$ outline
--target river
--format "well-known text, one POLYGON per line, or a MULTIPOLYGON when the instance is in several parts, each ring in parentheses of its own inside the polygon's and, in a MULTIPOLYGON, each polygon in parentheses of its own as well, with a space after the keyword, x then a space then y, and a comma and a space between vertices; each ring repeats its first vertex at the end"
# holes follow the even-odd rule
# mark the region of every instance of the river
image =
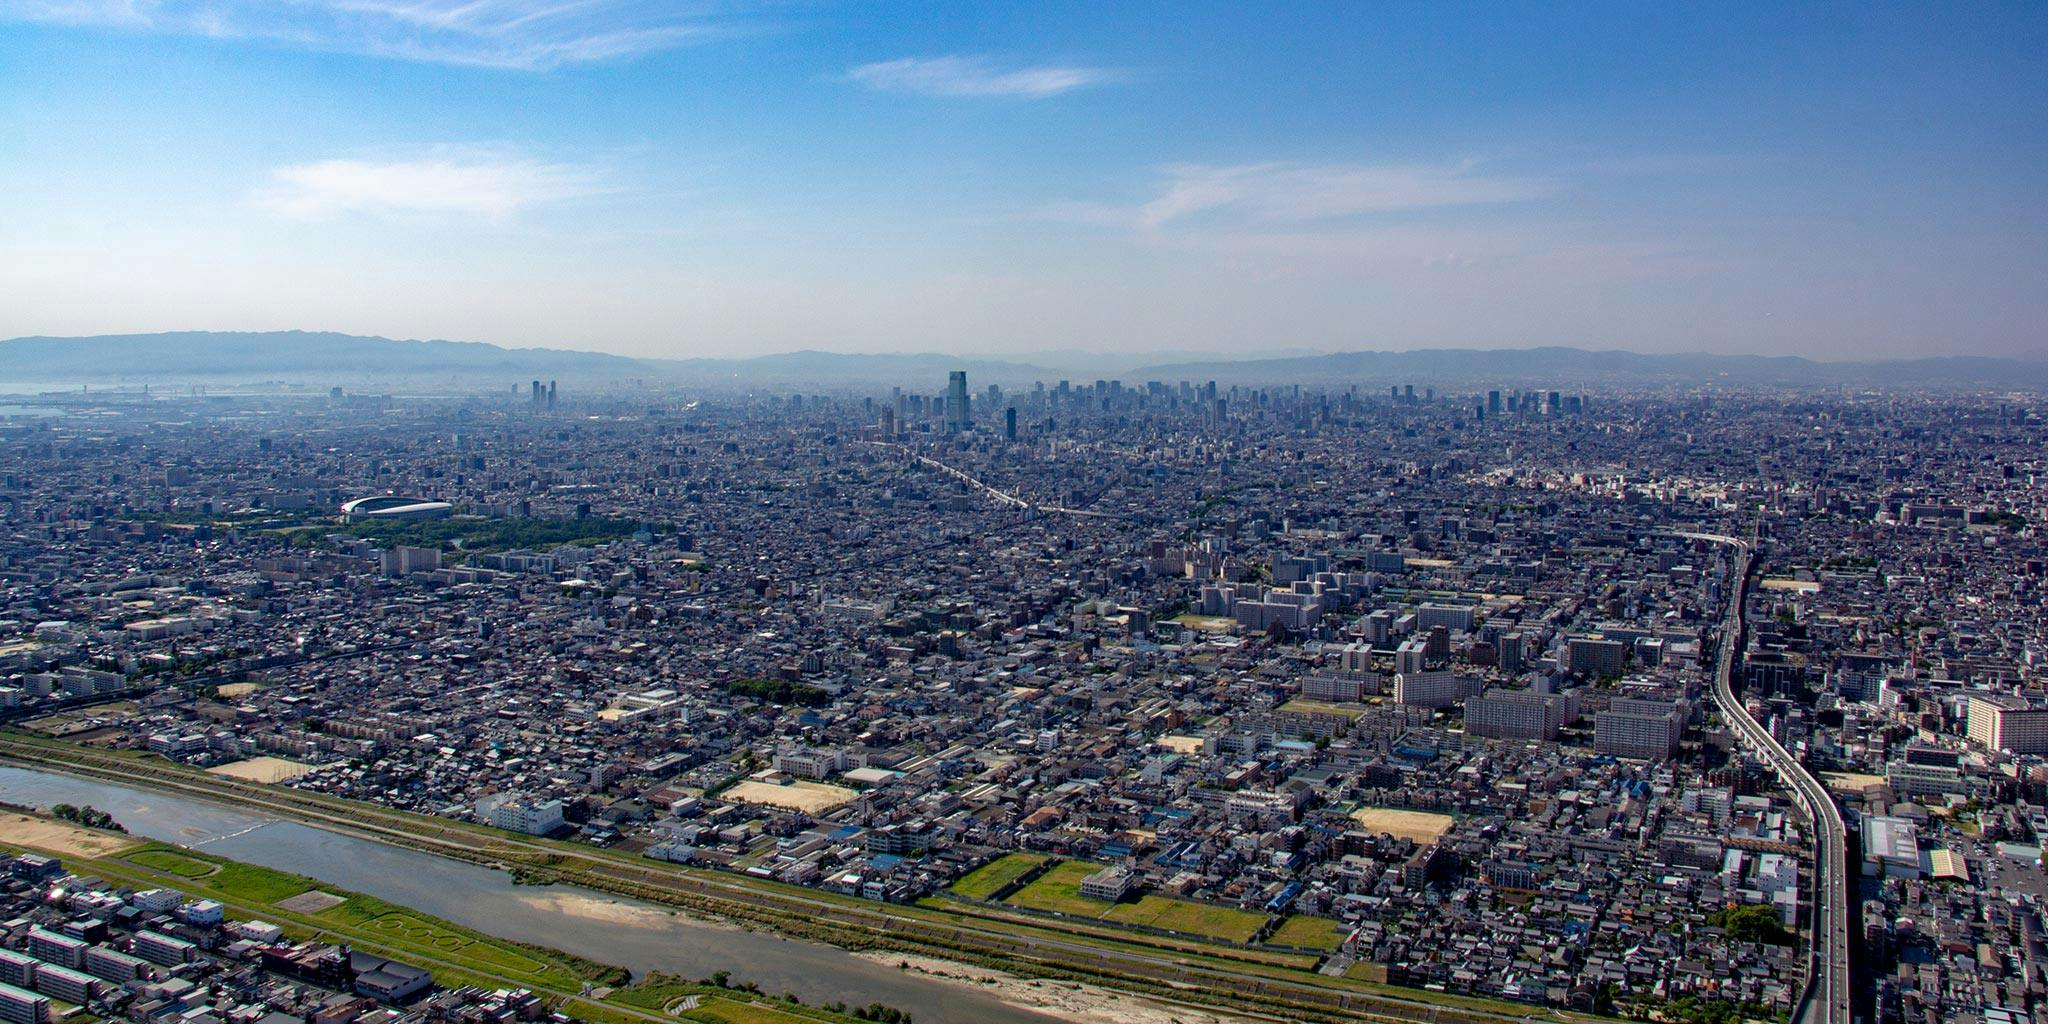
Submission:
POLYGON ((199 849, 216 855, 310 876, 340 888, 358 891, 508 939, 542 945, 641 973, 659 971, 699 979, 721 969, 770 993, 794 992, 812 1004, 839 1001, 855 1007, 878 1001, 910 1012, 920 1024, 1048 1024, 1053 1018, 1015 1007, 966 987, 932 980, 857 957, 837 948, 688 918, 666 908, 569 886, 518 886, 498 870, 331 832, 237 808, 115 784, 0 765, 0 801, 23 805, 87 804, 110 813, 132 833, 199 849))

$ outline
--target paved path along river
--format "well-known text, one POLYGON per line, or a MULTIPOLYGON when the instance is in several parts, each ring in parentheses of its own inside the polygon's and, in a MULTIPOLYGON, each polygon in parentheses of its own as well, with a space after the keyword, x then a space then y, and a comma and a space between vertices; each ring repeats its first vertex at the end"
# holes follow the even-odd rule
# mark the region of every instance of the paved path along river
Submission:
POLYGON ((505 938, 544 945, 641 973, 658 970, 697 979, 722 969, 771 993, 795 992, 809 1002, 885 1003, 911 1012, 920 1024, 1047 1024, 1052 1018, 1010 1006, 969 988, 935 981, 863 959, 833 947, 694 920, 661 907, 567 886, 518 886, 504 872, 195 800, 50 773, 0 766, 0 801, 26 805, 87 804, 109 812, 132 833, 197 848, 213 854, 301 874, 407 906, 505 938))

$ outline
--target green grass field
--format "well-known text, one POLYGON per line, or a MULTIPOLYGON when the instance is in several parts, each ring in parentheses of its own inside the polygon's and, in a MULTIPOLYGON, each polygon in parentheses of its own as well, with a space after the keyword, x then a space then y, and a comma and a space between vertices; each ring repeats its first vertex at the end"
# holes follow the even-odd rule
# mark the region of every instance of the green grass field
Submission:
POLYGON ((1354 964, 1345 971, 1344 978, 1348 980, 1380 985, 1387 983, 1388 972, 1385 964, 1366 961, 1362 961, 1354 964))
POLYGON ((565 954, 544 958, 446 921, 432 918, 358 893, 343 904, 318 912, 313 919, 372 936, 378 941, 430 957, 467 964, 496 973, 528 979, 545 986, 572 988, 591 978, 598 965, 587 965, 565 954))
POLYGON ((126 854, 125 859, 142 866, 188 879, 197 879, 213 873, 217 867, 213 863, 186 856, 172 850, 157 848, 147 848, 126 854))
POLYGON ((530 975, 538 974, 547 970, 547 965, 517 952, 480 941, 474 935, 424 921, 406 914, 386 913, 365 923, 364 927, 385 937, 400 938, 413 947, 433 950, 441 954, 460 954, 461 959, 494 968, 530 975))
POLYGON ((236 862, 222 863, 219 871, 205 879, 210 886, 238 899, 271 904, 297 895, 315 887, 317 883, 314 879, 258 866, 236 862))
POLYGON ((1285 920, 1266 941, 1270 944, 1312 949, 1335 950, 1342 944, 1343 935, 1340 927, 1336 921, 1307 915, 1294 915, 1285 920))
MULTIPOLYGON (((455 952, 475 943, 465 936, 442 931, 404 914, 386 914, 367 923, 366 927, 373 931, 401 936, 412 943, 433 948, 445 952, 455 952)), ((540 965, 533 965, 530 960, 528 970, 535 969, 540 965)))
POLYGON ((656 972, 628 987, 615 990, 608 998, 613 1002, 659 1012, 678 999, 694 993, 700 993, 705 989, 701 984, 678 977, 656 972))
POLYGON ((1101 865, 1080 861, 1068 861, 1056 866, 1010 897, 1008 902, 1018 906, 1087 917, 1098 917, 1113 905, 1107 902, 1079 895, 1078 887, 1083 879, 1101 869, 1101 865))
POLYGON ((1264 926, 1266 919, 1263 915, 1235 909, 1147 895, 1135 903, 1117 904, 1104 915, 1108 920, 1239 942, 1248 942, 1264 926))
POLYGON ((950 887, 954 893, 968 898, 986 899, 1048 859, 1042 855, 1022 853, 1012 853, 997 859, 965 875, 950 887))
POLYGON ((812 1024, 817 1018, 800 1015, 757 1004, 739 1002, 719 997, 709 997, 695 1010, 686 1011, 682 1016, 690 1019, 721 1024, 812 1024))
POLYGON ((1238 942, 1248 942, 1266 922, 1263 916, 1249 912, 1148 895, 1134 902, 1113 904, 1081 895, 1078 888, 1082 880, 1102 867, 1094 863, 1069 861, 1056 866, 1010 897, 1008 902, 1018 906, 1126 924, 1137 925, 1238 942))
POLYGON ((749 994, 733 992, 671 975, 655 973, 629 987, 615 991, 608 998, 613 1002, 655 1012, 663 1012, 688 996, 696 995, 702 1002, 696 1009, 681 1011, 679 1015, 685 1019, 712 1022, 731 1022, 735 1024, 789 1024, 793 1022, 837 1021, 843 1018, 826 1011, 814 1008, 801 1008, 783 1004, 779 1007, 761 1005, 751 1002, 749 994))

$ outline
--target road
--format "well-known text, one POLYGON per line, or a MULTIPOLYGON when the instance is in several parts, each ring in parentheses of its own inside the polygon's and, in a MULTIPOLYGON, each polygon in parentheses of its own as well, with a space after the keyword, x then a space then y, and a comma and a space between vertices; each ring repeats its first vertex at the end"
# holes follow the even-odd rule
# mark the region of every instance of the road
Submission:
POLYGON ((1743 749, 1769 763, 1806 811, 1814 833, 1815 914, 1810 933, 1808 987, 1795 1015, 1794 1024, 1853 1024, 1853 995, 1850 977, 1850 912, 1846 826, 1833 799, 1822 784, 1748 712, 1733 689, 1733 676, 1743 642, 1745 605, 1755 542, 1717 534, 1686 533, 1679 536, 1731 546, 1737 553, 1723 629, 1713 694, 1724 720, 1731 725, 1743 749))
POLYGON ((1053 505, 1039 505, 987 483, 962 470, 916 452, 904 445, 887 442, 870 441, 865 443, 900 452, 931 468, 938 470, 984 492, 1001 503, 1039 512, 1094 518, 1114 519, 1119 517, 1107 512, 1053 505))

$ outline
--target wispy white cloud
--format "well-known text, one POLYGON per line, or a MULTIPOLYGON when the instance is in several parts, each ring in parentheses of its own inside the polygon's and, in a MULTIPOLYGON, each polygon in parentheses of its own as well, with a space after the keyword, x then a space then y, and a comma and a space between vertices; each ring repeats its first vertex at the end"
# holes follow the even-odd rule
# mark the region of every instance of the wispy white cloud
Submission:
POLYGON ((603 192, 600 176, 590 168, 514 157, 436 155, 406 160, 331 159, 283 166, 272 171, 272 183, 251 196, 257 206, 292 218, 319 219, 350 212, 377 213, 416 212, 468 215, 498 220, 535 205, 603 192))
POLYGON ((928 58, 905 58, 859 65, 846 73, 849 80, 882 91, 951 97, 1043 98, 1118 80, 1119 73, 1109 69, 1066 65, 1050 65, 1004 68, 984 57, 947 56, 928 58))
POLYGON ((526 70, 546 70, 571 64, 630 57, 742 31, 744 22, 717 7, 680 0, 0 0, 0 20, 31 21, 212 37, 278 41, 320 49, 420 61, 526 70))
POLYGON ((80 25, 112 25, 141 28, 150 24, 160 4, 158 0, 0 0, 0 19, 80 25))
POLYGON ((1051 219, 1153 230, 1185 223, 1221 221, 1242 225, 1303 225, 1371 215, 1451 207, 1524 202, 1541 198, 1556 191, 1556 183, 1540 178, 1487 175, 1463 165, 1439 166, 1413 164, 1359 165, 1302 165, 1283 162, 1225 166, 1185 164, 1167 167, 1153 197, 1133 205, 1078 202, 1058 203, 1044 211, 1051 219))

